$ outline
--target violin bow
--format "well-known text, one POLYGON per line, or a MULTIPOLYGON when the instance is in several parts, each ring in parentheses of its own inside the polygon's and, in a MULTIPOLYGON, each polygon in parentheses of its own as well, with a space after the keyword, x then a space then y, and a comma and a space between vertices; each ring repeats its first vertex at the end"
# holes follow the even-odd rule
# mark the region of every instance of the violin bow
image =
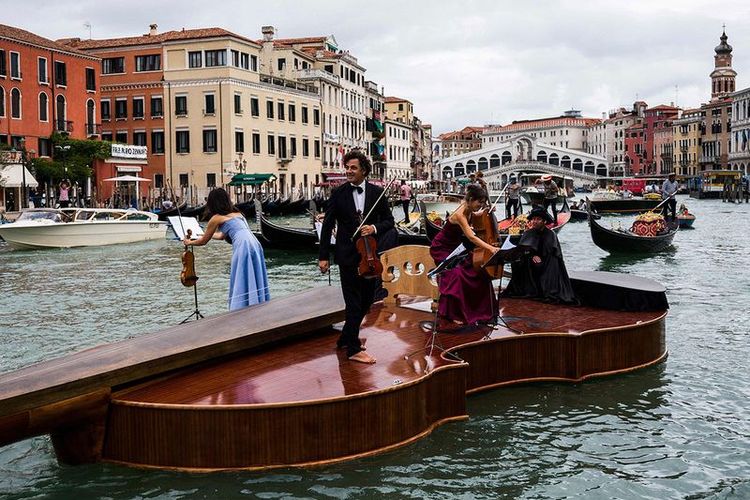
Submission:
POLYGON ((380 195, 373 204, 369 211, 362 219, 362 221, 359 226, 355 231, 351 239, 353 241, 356 236, 364 225, 366 221, 369 217, 381 199, 385 195, 392 185, 396 179, 394 176, 391 180, 380 195))

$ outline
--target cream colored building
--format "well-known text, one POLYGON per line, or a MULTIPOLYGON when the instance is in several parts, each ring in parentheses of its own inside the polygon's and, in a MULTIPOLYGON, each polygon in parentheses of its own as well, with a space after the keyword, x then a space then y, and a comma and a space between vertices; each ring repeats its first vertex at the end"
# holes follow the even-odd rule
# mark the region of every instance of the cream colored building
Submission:
POLYGON ((610 175, 617 176, 624 175, 626 166, 625 157, 625 130, 643 118, 642 114, 638 115, 638 106, 634 105, 633 111, 627 111, 624 107, 604 113, 601 121, 590 126, 587 136, 587 147, 589 153, 607 158, 610 168, 610 175))
POLYGON ((412 130, 411 125, 387 118, 384 123, 385 139, 385 147, 386 163, 384 179, 410 179, 412 171, 411 164, 412 130))
POLYGON ((406 99, 393 96, 387 96, 385 99, 385 113, 387 119, 407 124, 411 123, 414 115, 412 103, 406 99))
POLYGON ((699 157, 701 153, 701 135, 702 113, 699 107, 695 109, 688 109, 683 112, 681 117, 672 121, 673 135, 673 160, 674 170, 677 175, 684 176, 696 176, 699 170, 699 157))
POLYGON ((196 186, 199 190, 227 184, 236 172, 273 174, 277 179, 272 189, 285 196, 302 189, 309 193, 311 186, 321 180, 322 134, 321 109, 317 87, 285 78, 294 75, 287 71, 263 73, 261 65, 262 46, 256 42, 234 34, 211 39, 166 41, 163 46, 165 94, 165 112, 171 139, 170 157, 167 162, 167 176, 173 178, 175 186, 196 186))
POLYGON ((562 116, 549 118, 515 121, 509 125, 501 126, 492 126, 485 128, 482 137, 482 149, 492 147, 498 143, 509 141, 521 135, 529 135, 547 144, 573 150, 588 151, 588 132, 590 127, 600 122, 600 119, 583 118, 577 110, 568 110, 562 116))

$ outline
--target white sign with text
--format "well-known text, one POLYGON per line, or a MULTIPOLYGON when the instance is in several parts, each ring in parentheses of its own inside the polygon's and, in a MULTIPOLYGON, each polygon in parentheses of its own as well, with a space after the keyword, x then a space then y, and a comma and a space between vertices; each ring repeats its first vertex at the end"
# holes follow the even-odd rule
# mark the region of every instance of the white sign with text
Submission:
POLYGON ((141 159, 147 159, 147 146, 139 146, 120 144, 111 144, 111 156, 114 157, 124 158, 141 159))

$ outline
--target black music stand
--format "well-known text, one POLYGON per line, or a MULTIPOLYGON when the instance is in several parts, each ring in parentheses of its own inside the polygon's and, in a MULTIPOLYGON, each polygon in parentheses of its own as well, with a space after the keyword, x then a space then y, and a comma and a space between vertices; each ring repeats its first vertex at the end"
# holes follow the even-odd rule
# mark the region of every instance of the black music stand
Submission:
MULTIPOLYGON (((423 351, 429 351, 428 356, 432 356, 433 351, 436 349, 442 353, 446 353, 457 361, 461 362, 465 361, 454 353, 447 351, 440 342, 438 336, 438 315, 439 307, 435 307, 434 316, 430 329, 431 333, 430 338, 423 348, 418 349, 405 355, 403 359, 407 360, 416 353, 423 351)), ((436 268, 427 273, 428 278, 435 277, 439 288, 440 276, 445 272, 454 268, 471 255, 471 250, 464 248, 463 251, 450 256, 442 261, 436 268)), ((430 323, 428 320, 420 324, 426 331, 426 325, 430 323)))
MULTIPOLYGON (((496 253, 492 255, 482 267, 484 268, 494 266, 499 266, 503 268, 505 262, 510 262, 515 261, 526 255, 532 248, 524 245, 514 245, 506 249, 504 244, 496 253)), ((506 328, 511 331, 522 334, 525 332, 512 327, 508 324, 502 315, 500 315, 498 310, 496 317, 497 323, 501 324, 506 328)), ((511 243, 507 239, 506 243, 511 243)))

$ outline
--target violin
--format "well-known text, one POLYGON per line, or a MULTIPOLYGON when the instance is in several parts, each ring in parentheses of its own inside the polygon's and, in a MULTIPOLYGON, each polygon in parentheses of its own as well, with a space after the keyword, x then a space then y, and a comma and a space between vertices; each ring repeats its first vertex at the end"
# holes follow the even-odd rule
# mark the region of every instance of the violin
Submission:
MULTIPOLYGON (((195 260, 193 251, 185 244, 185 250, 182 255, 182 260, 183 268, 180 275, 181 283, 186 287, 191 287, 195 285, 198 279, 195 269, 195 260)), ((192 237, 192 232, 189 228, 186 233, 188 239, 192 237)))
MULTIPOLYGON (((499 245, 498 223, 492 210, 484 210, 477 214, 473 214, 471 220, 471 224, 476 236, 486 243, 495 246, 499 245)), ((502 265, 484 266, 495 253, 477 245, 472 252, 472 264, 474 269, 478 271, 483 270, 493 279, 501 278, 503 273, 502 265)))
POLYGON ((377 243, 376 238, 370 235, 366 236, 361 235, 357 240, 355 244, 357 250, 360 256, 360 262, 358 268, 358 273, 360 277, 369 279, 376 278, 382 275, 383 271, 383 266, 377 254, 377 243))

